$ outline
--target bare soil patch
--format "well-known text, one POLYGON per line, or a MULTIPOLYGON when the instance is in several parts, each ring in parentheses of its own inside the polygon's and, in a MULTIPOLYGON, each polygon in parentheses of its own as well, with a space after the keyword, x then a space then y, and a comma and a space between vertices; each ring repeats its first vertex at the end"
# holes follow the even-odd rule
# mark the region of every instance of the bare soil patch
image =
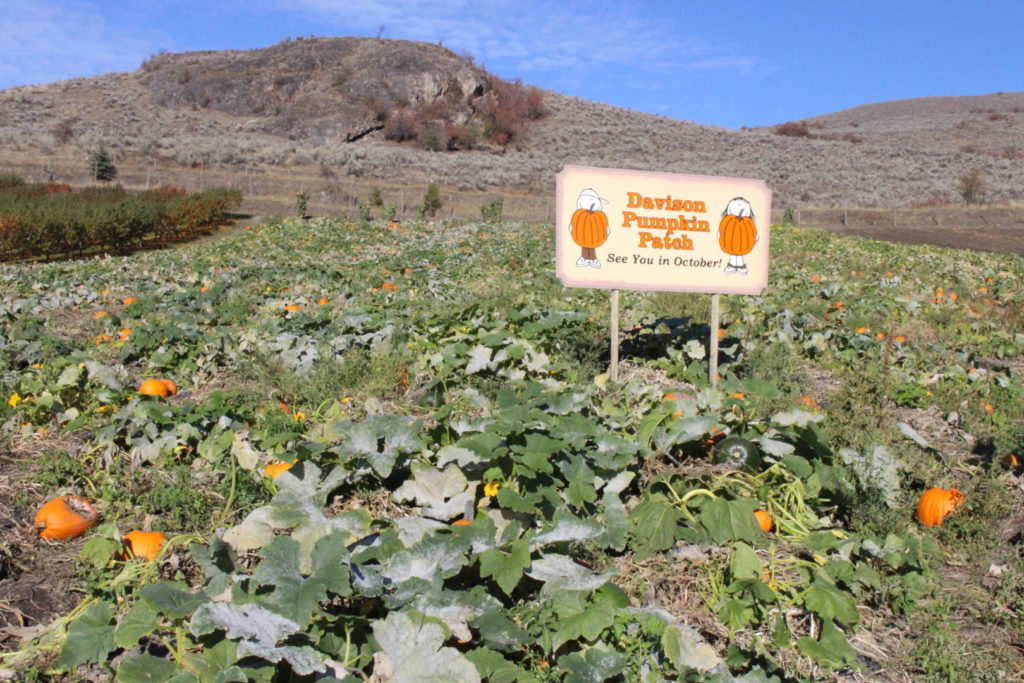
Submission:
POLYGON ((883 241, 914 245, 925 244, 951 248, 998 253, 1012 253, 1024 255, 1024 226, 1015 225, 959 226, 911 225, 902 225, 895 227, 887 225, 856 225, 828 224, 815 227, 815 228, 848 235, 856 235, 883 241))
POLYGON ((38 538, 33 527, 34 511, 42 502, 42 493, 32 486, 31 464, 12 455, 0 456, 0 528, 3 532, 0 544, 0 652, 16 650, 24 639, 31 637, 35 627, 49 623, 58 616, 69 613, 81 600, 81 594, 75 590, 80 584, 75 578, 77 558, 83 541, 63 543, 45 541, 38 538))

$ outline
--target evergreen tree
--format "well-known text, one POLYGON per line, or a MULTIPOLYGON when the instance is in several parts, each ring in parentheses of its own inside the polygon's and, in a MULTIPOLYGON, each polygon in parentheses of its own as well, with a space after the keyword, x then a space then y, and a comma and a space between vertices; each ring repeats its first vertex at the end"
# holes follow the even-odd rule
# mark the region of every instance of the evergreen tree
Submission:
POLYGON ((422 208, 426 216, 434 217, 442 206, 442 202, 438 186, 432 182, 428 187, 424 196, 422 208))
POLYGON ((108 182, 116 178, 117 174, 117 168, 112 162, 109 154, 102 145, 90 154, 90 172, 95 180, 104 182, 108 182))

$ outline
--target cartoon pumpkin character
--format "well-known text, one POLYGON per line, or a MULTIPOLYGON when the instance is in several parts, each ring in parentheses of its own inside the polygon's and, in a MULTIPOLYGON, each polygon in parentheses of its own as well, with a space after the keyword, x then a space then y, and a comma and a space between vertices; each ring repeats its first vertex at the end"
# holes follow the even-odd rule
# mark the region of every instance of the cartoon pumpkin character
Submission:
POLYGON ((597 257, 596 248, 601 246, 606 240, 610 232, 608 218, 601 208, 607 201, 599 196, 595 190, 587 188, 580 193, 577 202, 577 208, 571 218, 569 229, 573 239, 582 249, 581 257, 577 260, 576 265, 580 267, 590 266, 596 268, 601 268, 601 262, 597 257))
POLYGON ((727 206, 723 213, 717 236, 722 250, 729 255, 728 263, 724 270, 725 274, 738 274, 745 275, 748 271, 745 261, 744 256, 752 251, 755 245, 759 240, 750 202, 744 198, 738 197, 729 201, 727 206))

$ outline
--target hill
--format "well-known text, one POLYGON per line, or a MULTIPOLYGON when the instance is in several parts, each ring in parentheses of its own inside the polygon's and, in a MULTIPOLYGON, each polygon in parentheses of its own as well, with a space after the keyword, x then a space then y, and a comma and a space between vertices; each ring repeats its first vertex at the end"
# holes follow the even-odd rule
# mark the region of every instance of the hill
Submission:
POLYGON ((765 178, 773 189, 777 208, 856 206, 900 207, 960 201, 959 182, 974 171, 985 177, 988 202, 1011 203, 1024 199, 1024 93, 925 98, 869 105, 771 128, 730 130, 623 109, 503 81, 439 45, 367 38, 310 38, 250 51, 200 52, 156 55, 135 71, 0 91, 0 168, 34 179, 87 182, 83 151, 104 143, 114 154, 125 184, 172 183, 196 189, 218 182, 240 186, 259 211, 271 206, 285 211, 295 190, 305 190, 315 212, 339 211, 365 199, 371 186, 382 186, 392 204, 414 204, 400 191, 436 182, 472 204, 476 197, 502 192, 528 206, 548 205, 555 174, 565 163, 765 178), (418 140, 405 135, 403 125, 421 131, 418 140))

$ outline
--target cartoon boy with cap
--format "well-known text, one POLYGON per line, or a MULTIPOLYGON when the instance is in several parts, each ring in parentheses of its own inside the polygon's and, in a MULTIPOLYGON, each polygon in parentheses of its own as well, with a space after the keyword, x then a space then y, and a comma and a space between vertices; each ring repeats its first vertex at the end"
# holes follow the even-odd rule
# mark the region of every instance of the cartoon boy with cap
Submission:
POLYGON ((577 201, 577 208, 571 218, 569 229, 573 239, 582 249, 581 257, 576 262, 577 267, 590 266, 596 268, 601 268, 601 262, 597 257, 596 248, 601 246, 606 240, 610 232, 609 222, 605 214, 602 210, 602 204, 607 204, 608 200, 602 199, 594 189, 586 188, 580 194, 577 201))

